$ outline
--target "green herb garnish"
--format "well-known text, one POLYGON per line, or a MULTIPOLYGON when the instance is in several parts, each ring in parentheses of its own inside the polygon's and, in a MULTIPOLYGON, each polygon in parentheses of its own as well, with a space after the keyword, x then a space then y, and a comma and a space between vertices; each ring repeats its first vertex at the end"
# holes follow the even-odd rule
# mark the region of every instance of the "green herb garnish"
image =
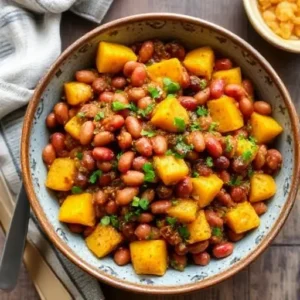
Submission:
POLYGON ((174 120, 174 124, 179 131, 181 131, 181 132, 185 130, 185 123, 184 119, 179 117, 175 117, 174 120))
POLYGON ((194 171, 192 174, 192 177, 197 178, 200 176, 198 172, 194 171))
POLYGON ((172 206, 176 206, 179 202, 178 200, 174 199, 172 199, 171 202, 172 206))
POLYGON ((203 106, 199 106, 197 109, 196 114, 197 112, 197 115, 201 117, 208 116, 209 112, 208 109, 203 106))
POLYGON ((95 121, 99 121, 104 118, 104 112, 100 111, 102 112, 97 113, 95 117, 94 118, 95 121))
POLYGON ((194 124, 193 122, 190 126, 191 131, 195 131, 200 130, 201 132, 201 128, 199 124, 194 122, 194 124))
POLYGON ((78 152, 77 151, 76 156, 79 160, 82 160, 83 157, 83 153, 82 152, 78 152))
POLYGON ((210 125, 208 130, 209 132, 216 131, 217 127, 218 127, 218 123, 216 122, 212 122, 210 125))
POLYGON ((132 102, 130 102, 127 106, 128 109, 134 112, 137 112, 138 110, 137 106, 132 102))
POLYGON ((110 217, 109 216, 105 216, 101 218, 100 223, 105 226, 109 225, 111 220, 110 221, 110 217))
POLYGON ((118 101, 114 101, 113 103, 112 101, 111 107, 112 105, 112 110, 114 111, 118 111, 123 110, 128 108, 128 104, 125 104, 118 101))
POLYGON ((178 228, 178 232, 181 237, 183 240, 187 240, 190 236, 190 234, 187 227, 185 226, 187 225, 183 225, 179 227, 178 228))
POLYGON ((187 153, 194 149, 193 145, 189 145, 185 143, 182 136, 179 136, 177 140, 177 143, 174 149, 180 156, 180 158, 181 158, 185 157, 187 153))
POLYGON ((222 235, 222 230, 218 227, 213 227, 212 230, 212 235, 214 236, 221 237, 222 235))
POLYGON ((213 167, 214 166, 213 159, 212 157, 208 156, 206 159, 206 165, 209 167, 213 167))
POLYGON ((95 184, 98 179, 102 174, 102 171, 101 170, 97 170, 93 172, 89 179, 89 182, 93 184, 95 184))
POLYGON ((76 116, 79 118, 84 118, 85 116, 85 112, 78 112, 76 116))
POLYGON ((117 93, 123 93, 125 91, 118 89, 114 92, 117 93))
POLYGON ((151 86, 148 87, 148 92, 150 93, 151 97, 151 98, 155 99, 160 97, 160 92, 158 88, 151 86))
POLYGON ((111 215, 110 218, 110 223, 114 228, 119 229, 119 220, 117 216, 115 215, 111 215))
POLYGON ((138 207, 142 209, 143 210, 147 210, 149 206, 149 200, 144 198, 134 197, 132 203, 131 201, 131 206, 138 208, 136 207, 138 207))
POLYGON ((180 90, 180 85, 178 83, 174 82, 169 78, 166 77, 164 78, 163 79, 164 88, 167 93, 167 94, 171 94, 175 93, 180 90))
POLYGON ((71 190, 72 194, 78 194, 82 193, 82 189, 78 186, 73 186, 71 190))
POLYGON ((237 186, 241 185, 242 181, 242 176, 233 176, 230 180, 228 184, 228 185, 233 186, 237 186))
POLYGON ((201 90, 205 89, 207 86, 207 80, 205 79, 200 79, 200 81, 199 85, 201 90))
POLYGON ((154 131, 149 131, 151 130, 148 131, 143 129, 141 132, 141 135, 148 137, 150 137, 150 138, 156 135, 156 132, 154 131))
POLYGON ((137 110, 137 114, 142 116, 143 117, 147 117, 153 110, 155 106, 155 103, 150 104, 146 109, 139 109, 137 110))
POLYGON ((248 166, 247 174, 250 179, 253 175, 254 173, 254 171, 252 165, 250 164, 249 168, 248 166))
POLYGON ((177 219, 173 217, 168 217, 167 215, 166 219, 166 223, 171 226, 174 227, 177 221, 177 219))
POLYGON ((145 174, 144 179, 145 182, 154 182, 155 178, 155 170, 154 172, 153 166, 152 164, 148 162, 143 165, 143 170, 145 174))
POLYGON ((242 159, 246 162, 247 162, 251 159, 253 154, 251 150, 247 150, 243 152, 242 155, 242 159))
POLYGON ((230 152, 233 150, 233 146, 230 139, 230 136, 226 136, 225 141, 225 146, 226 144, 225 151, 225 152, 229 153, 230 152))

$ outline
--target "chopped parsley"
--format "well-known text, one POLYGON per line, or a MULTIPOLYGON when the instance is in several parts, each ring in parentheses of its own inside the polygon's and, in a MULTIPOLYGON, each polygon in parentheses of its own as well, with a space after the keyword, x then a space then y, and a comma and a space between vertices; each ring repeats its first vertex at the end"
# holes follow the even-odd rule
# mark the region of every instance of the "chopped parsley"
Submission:
POLYGON ((181 131, 181 132, 185 130, 185 123, 184 119, 179 117, 175 117, 174 120, 174 124, 179 131, 181 131))
POLYGON ((82 193, 82 189, 78 186, 73 186, 71 190, 72 194, 78 194, 82 193))
POLYGON ((114 92, 117 93, 123 93, 123 91, 119 89, 118 89, 114 92))
POLYGON ((113 103, 112 101, 111 107, 112 105, 112 110, 114 111, 118 111, 123 110, 129 107, 127 106, 129 105, 120 102, 118 101, 114 101, 113 103))
POLYGON ((117 159, 118 162, 121 156, 122 156, 123 152, 119 152, 116 157, 117 159))
POLYGON ((253 136, 249 136, 249 141, 254 144, 256 145, 257 143, 256 137, 255 139, 253 136))
POLYGON ((218 126, 218 123, 216 122, 212 122, 209 127, 208 131, 211 132, 216 130, 218 126))
POLYGON ((143 129, 141 132, 141 135, 148 137, 152 137, 156 135, 156 132, 154 131, 149 131, 151 130, 148 131, 143 129))
POLYGON ((79 160, 82 160, 83 157, 83 153, 82 152, 78 152, 77 151, 76 156, 79 160))
POLYGON ((174 150, 181 156, 177 158, 182 158, 186 156, 186 154, 192 150, 194 149, 193 145, 189 145, 184 142, 182 136, 179 136, 177 140, 177 144, 174 148, 174 150))
POLYGON ((85 118, 85 112, 78 112, 76 116, 79 118, 85 118))
POLYGON ((137 112, 138 110, 137 106, 132 102, 130 102, 127 106, 128 109, 134 112, 137 112))
POLYGON ((178 232, 181 237, 183 240, 187 240, 190 236, 190 234, 187 227, 185 226, 187 225, 183 225, 179 227, 178 228, 178 232))
POLYGON ((102 171, 101 170, 97 170, 93 172, 89 179, 89 182, 93 184, 95 184, 98 179, 102 174, 102 171))
POLYGON ((171 226, 174 227, 176 225, 177 219, 174 217, 168 217, 167 215, 166 219, 166 223, 171 226))
POLYGON ((253 152, 251 150, 247 150, 243 152, 242 155, 242 159, 246 162, 247 162, 252 158, 253 152))
POLYGON ((150 163, 148 162, 143 165, 143 171, 145 172, 144 181, 147 182, 154 182, 155 178, 155 172, 153 168, 153 165, 150 163))
POLYGON ((209 112, 207 108, 206 109, 203 105, 198 107, 196 112, 198 116, 202 117, 207 116, 208 116, 209 112))
POLYGON ((190 127, 191 131, 194 131, 201 130, 201 128, 199 124, 195 122, 191 124, 190 127))
POLYGON ((225 150, 225 152, 229 153, 230 152, 233 150, 233 146, 231 142, 230 136, 226 136, 225 141, 225 147, 226 145, 225 150))
POLYGON ((206 162, 205 162, 208 167, 213 167, 214 166, 213 159, 213 158, 209 156, 206 158, 206 162))
POLYGON ((172 206, 176 206, 177 205, 179 201, 175 199, 172 199, 171 202, 172 206))
POLYGON ((212 235, 214 236, 221 237, 222 235, 222 230, 218 227, 213 227, 212 230, 212 235))
POLYGON ((153 103, 149 105, 148 106, 146 109, 139 109, 137 110, 137 114, 143 117, 147 117, 153 110, 155 106, 155 103, 153 103))
POLYGON ((129 222, 132 218, 137 217, 141 214, 141 210, 139 209, 137 209, 133 211, 129 211, 129 212, 125 214, 124 219, 127 222, 129 222))
POLYGON ((97 113, 95 117, 94 118, 95 121, 99 121, 104 118, 104 112, 100 111, 102 112, 97 113))
POLYGON ((163 79, 164 88, 167 93, 167 94, 171 94, 175 93, 180 90, 180 85, 178 83, 174 82, 169 78, 166 77, 164 78, 163 79))
POLYGON ((200 176, 198 172, 194 171, 192 174, 192 177, 197 178, 200 176))
POLYGON ((166 155, 173 155, 175 158, 180 159, 184 158, 185 156, 185 154, 183 155, 176 152, 171 149, 168 149, 165 154, 166 155))
POLYGON ((234 174, 233 178, 232 176, 228 184, 228 185, 233 186, 237 186, 241 185, 242 181, 242 176, 235 176, 234 174))
POLYGON ((151 86, 149 86, 148 89, 149 94, 151 95, 151 98, 155 99, 160 97, 160 92, 158 88, 151 86))
POLYGON ((105 226, 109 225, 110 223, 110 217, 109 216, 105 216, 101 218, 100 223, 105 226))
POLYGON ((247 174, 250 179, 252 176, 253 176, 254 172, 252 165, 250 165, 247 171, 247 174))
POLYGON ((131 204, 133 207, 140 208, 144 210, 147 210, 149 206, 149 202, 148 199, 141 198, 137 197, 134 197, 132 202, 131 203, 131 204))
POLYGON ((207 86, 207 80, 205 79, 200 79, 200 81, 199 85, 201 90, 205 89, 207 86))

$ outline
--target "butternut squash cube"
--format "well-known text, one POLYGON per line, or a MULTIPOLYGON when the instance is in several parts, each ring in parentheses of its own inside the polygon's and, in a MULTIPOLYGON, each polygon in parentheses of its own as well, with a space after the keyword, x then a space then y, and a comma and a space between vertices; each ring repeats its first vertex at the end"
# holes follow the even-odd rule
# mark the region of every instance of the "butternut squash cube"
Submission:
POLYGON ((75 106, 85 102, 91 99, 93 95, 93 92, 91 86, 87 84, 78 82, 69 82, 64 84, 64 87, 67 103, 75 106))
POLYGON ((149 275, 156 275, 161 276, 165 274, 167 267, 167 251, 166 242, 163 240, 150 240, 148 241, 136 241, 130 243, 130 248, 131 258, 134 269, 137 274, 142 275, 142 274, 149 275))
POLYGON ((202 210, 198 212, 198 214, 196 220, 191 223, 187 225, 188 230, 190 234, 188 242, 189 243, 191 244, 203 241, 209 239, 211 236, 211 229, 206 219, 205 212, 202 210))
POLYGON ((158 176, 162 180, 165 185, 175 184, 186 176, 188 175, 189 171, 188 167, 183 159, 178 159, 171 155, 168 155, 164 156, 155 156, 153 159, 154 163, 154 167, 158 176))
POLYGON ((223 96, 218 99, 209 101, 207 103, 208 109, 209 107, 210 114, 214 122, 218 123, 218 131, 222 133, 236 130, 244 126, 244 122, 243 117, 240 111, 236 106, 236 102, 232 97, 223 96))
POLYGON ((64 201, 60 208, 59 213, 59 221, 68 223, 72 223, 84 225, 89 226, 94 226, 96 221, 95 216, 95 212, 93 204, 92 194, 88 193, 83 193, 76 195, 69 195, 64 201))
POLYGON ((153 64, 147 67, 148 74, 151 80, 161 84, 164 77, 165 78, 166 77, 171 79, 171 80, 180 84, 182 83, 183 74, 183 70, 182 66, 180 62, 177 58, 171 58, 173 59, 164 60, 160 62, 156 63, 153 64))
POLYGON ((116 73, 120 72, 128 61, 136 61, 137 57, 133 51, 128 47, 120 44, 104 42, 102 40, 99 44, 96 60, 97 69, 101 73, 116 73))
POLYGON ((245 232, 257 227, 260 225, 260 220, 254 209, 251 204, 247 201, 241 203, 239 203, 234 207, 227 212, 225 216, 225 218, 227 226, 231 228, 237 234, 245 232))
POLYGON ((96 228, 85 240, 87 246, 92 253, 99 258, 101 258, 105 256, 111 252, 121 243, 123 239, 121 234, 113 227, 109 225, 105 226, 100 224, 98 224, 96 228))
POLYGON ((168 209, 167 214, 172 217, 175 217, 179 222, 188 223, 194 221, 196 218, 197 211, 198 209, 198 205, 196 201, 195 200, 187 199, 180 199, 177 204, 168 209))
POLYGON ((199 202, 198 203, 198 204, 200 208, 202 208, 210 204, 211 202, 215 197, 221 189, 223 185, 223 181, 217 176, 214 174, 207 176, 200 176, 197 178, 192 178, 193 189, 192 193, 192 197, 199 202))
POLYGON ((188 52, 183 62, 183 63, 187 70, 193 73, 198 76, 203 76, 207 78, 207 79, 211 79, 211 75, 213 70, 214 64, 214 54, 213 50, 209 47, 201 47, 203 48, 198 48, 188 52))
POLYGON ((252 129, 251 133, 254 138, 256 138, 257 142, 261 144, 267 143, 271 141, 278 135, 283 131, 283 129, 277 121, 275 121, 272 117, 268 116, 261 115, 255 112, 251 115, 250 122, 252 129))
POLYGON ((171 132, 177 132, 181 130, 176 124, 176 119, 182 121, 186 126, 189 122, 189 116, 186 110, 179 102, 176 98, 172 97, 168 97, 157 105, 154 111, 151 119, 151 123, 156 126, 164 130, 171 132))
POLYGON ((48 172, 46 182, 45 184, 48 188, 59 191, 68 191, 72 188, 74 180, 76 169, 74 160, 69 158, 56 158, 50 167, 49 171, 48 172))
POLYGON ((277 187, 274 179, 272 176, 265 174, 259 174, 257 173, 252 176, 250 180, 250 192, 249 201, 252 202, 256 202, 268 199, 273 196, 276 192, 277 187))
POLYGON ((226 85, 227 84, 242 84, 242 78, 241 71, 240 67, 236 67, 238 68, 235 68, 227 70, 223 70, 215 72, 212 74, 213 79, 223 79, 226 85))
POLYGON ((258 147, 256 144, 249 140, 244 138, 239 138, 237 142, 236 154, 239 156, 242 156, 244 160, 248 161, 246 162, 251 162, 255 157, 257 153, 258 149, 258 147))
POLYGON ((69 133, 73 138, 79 140, 80 138, 80 133, 81 127, 83 123, 83 119, 76 116, 74 116, 66 123, 64 127, 65 131, 69 133))

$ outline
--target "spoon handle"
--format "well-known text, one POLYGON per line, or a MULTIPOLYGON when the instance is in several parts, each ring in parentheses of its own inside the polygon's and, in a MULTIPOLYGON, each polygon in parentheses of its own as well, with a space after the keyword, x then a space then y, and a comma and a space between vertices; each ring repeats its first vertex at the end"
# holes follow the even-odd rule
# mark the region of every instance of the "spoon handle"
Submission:
POLYGON ((25 190, 23 185, 22 185, 16 204, 13 216, 11 222, 9 230, 6 236, 6 240, 2 256, 0 263, 0 289, 7 290, 12 290, 16 286, 23 255, 24 248, 26 239, 30 214, 30 207, 25 190))

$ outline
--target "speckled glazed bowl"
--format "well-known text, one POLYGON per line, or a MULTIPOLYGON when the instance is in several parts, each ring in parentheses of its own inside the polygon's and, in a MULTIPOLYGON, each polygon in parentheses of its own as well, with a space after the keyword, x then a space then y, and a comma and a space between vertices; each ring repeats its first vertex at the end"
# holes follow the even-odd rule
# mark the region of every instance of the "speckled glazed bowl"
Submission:
POLYGON ((205 21, 187 16, 170 14, 144 14, 125 18, 103 25, 88 33, 71 45, 57 60, 39 84, 31 101, 26 114, 22 138, 22 166, 25 186, 34 212, 45 231, 56 247, 72 261, 86 271, 102 281, 117 287, 137 292, 156 294, 172 294, 192 291, 212 285, 225 279, 241 270, 257 257, 270 243, 284 223, 292 207, 295 197, 299 179, 299 132, 297 116, 289 95, 281 80, 266 60, 247 43, 227 30, 205 21), (221 260, 212 260, 208 266, 204 267, 189 265, 183 273, 169 269, 163 277, 147 276, 139 276, 135 274, 131 265, 120 267, 116 265, 110 257, 99 260, 88 250, 82 237, 71 233, 66 226, 58 221, 58 215, 59 205, 53 193, 44 186, 47 171, 41 157, 42 150, 48 141, 49 135, 45 125, 45 118, 51 111, 56 102, 60 99, 63 83, 72 79, 75 71, 94 65, 97 46, 99 42, 103 40, 117 43, 128 44, 153 38, 166 39, 177 39, 189 48, 208 45, 234 60, 238 65, 242 67, 243 73, 253 81, 261 99, 269 101, 273 108, 274 116, 284 128, 284 132, 280 136, 276 142, 276 146, 283 154, 283 167, 276 179, 278 190, 274 198, 269 201, 267 213, 262 216, 260 227, 248 234, 246 238, 236 244, 234 252, 231 256, 221 260))

